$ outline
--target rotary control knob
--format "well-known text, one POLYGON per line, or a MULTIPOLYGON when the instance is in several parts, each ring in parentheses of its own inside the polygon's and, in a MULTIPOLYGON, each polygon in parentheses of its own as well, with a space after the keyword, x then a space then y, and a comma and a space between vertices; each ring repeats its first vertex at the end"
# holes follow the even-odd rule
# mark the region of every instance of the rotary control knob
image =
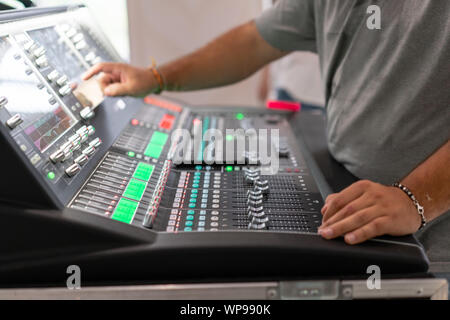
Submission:
POLYGON ((65 159, 65 155, 63 151, 61 150, 59 150, 54 153, 50 155, 50 161, 55 164, 56 164, 63 161, 65 159))
POLYGON ((23 120, 20 114, 17 114, 13 116, 13 117, 6 121, 6 125, 12 130, 19 126, 19 125, 23 123, 23 120))
POLYGON ((95 115, 94 111, 91 108, 87 107, 80 112, 80 116, 83 120, 87 121, 93 118, 95 115))
POLYGON ((81 166, 77 164, 73 164, 73 165, 66 169, 65 172, 68 177, 73 177, 78 174, 81 170, 81 166))

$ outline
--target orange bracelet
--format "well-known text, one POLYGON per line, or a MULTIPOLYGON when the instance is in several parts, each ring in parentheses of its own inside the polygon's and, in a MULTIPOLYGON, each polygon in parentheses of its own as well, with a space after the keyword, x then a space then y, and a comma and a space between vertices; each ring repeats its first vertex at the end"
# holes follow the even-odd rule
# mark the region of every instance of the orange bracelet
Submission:
POLYGON ((154 76, 157 81, 159 86, 157 90, 153 93, 157 94, 161 94, 164 89, 164 82, 162 77, 159 71, 157 68, 153 68, 152 66, 151 70, 154 76))
POLYGON ((157 81, 159 86, 157 90, 153 93, 156 94, 161 94, 163 91, 165 87, 165 84, 162 76, 158 69, 157 69, 155 60, 152 57, 152 66, 150 70, 151 70, 154 76, 157 81))

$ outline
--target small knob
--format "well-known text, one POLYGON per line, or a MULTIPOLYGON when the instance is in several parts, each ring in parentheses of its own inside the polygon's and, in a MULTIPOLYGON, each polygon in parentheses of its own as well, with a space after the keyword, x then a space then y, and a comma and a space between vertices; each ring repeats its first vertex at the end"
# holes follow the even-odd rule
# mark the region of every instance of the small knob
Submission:
POLYGON ((23 123, 23 120, 20 114, 17 114, 13 116, 13 117, 6 121, 6 125, 12 130, 19 126, 19 125, 23 123))
POLYGON ((73 177, 78 174, 81 170, 81 169, 80 165, 76 164, 73 164, 73 165, 66 169, 65 172, 66 173, 68 177, 73 177))
POLYGON ((85 149, 81 152, 85 155, 89 157, 91 157, 95 152, 96 151, 94 147, 89 147, 85 149))
POLYGON ((82 155, 80 156, 74 160, 75 163, 81 166, 84 166, 88 161, 89 160, 87 156, 86 155, 82 155))
POLYGON ((71 87, 68 85, 66 85, 62 87, 59 91, 59 93, 61 96, 65 96, 69 95, 72 91, 71 87))
POLYGON ((50 161, 56 164, 63 161, 65 159, 65 155, 63 151, 61 150, 59 150, 54 153, 50 155, 50 161))
POLYGON ((83 120, 87 121, 93 118, 95 115, 94 111, 91 108, 87 107, 80 112, 80 116, 83 120))

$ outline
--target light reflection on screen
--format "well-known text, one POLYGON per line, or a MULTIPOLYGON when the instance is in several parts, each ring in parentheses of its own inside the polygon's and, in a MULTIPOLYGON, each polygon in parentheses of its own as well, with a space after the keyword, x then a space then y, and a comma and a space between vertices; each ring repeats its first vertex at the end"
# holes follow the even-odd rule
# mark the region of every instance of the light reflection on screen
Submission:
POLYGON ((20 114, 24 120, 22 127, 27 135, 33 140, 33 142, 39 150, 44 151, 76 122, 61 106, 56 100, 50 102, 53 97, 41 83, 38 77, 34 74, 27 71, 28 67, 23 59, 13 47, 7 42, 6 38, 0 38, 0 93, 8 98, 8 104, 6 108, 11 115, 20 114))

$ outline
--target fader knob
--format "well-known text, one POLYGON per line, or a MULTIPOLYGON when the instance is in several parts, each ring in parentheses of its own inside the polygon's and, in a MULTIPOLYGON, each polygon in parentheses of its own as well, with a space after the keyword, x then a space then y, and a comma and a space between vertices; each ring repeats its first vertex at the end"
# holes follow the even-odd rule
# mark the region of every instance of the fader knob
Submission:
POLYGON ((267 180, 259 180, 256 182, 256 186, 262 188, 268 187, 269 185, 269 181, 267 180))
POLYGON ((261 224, 258 224, 250 223, 248 228, 251 230, 263 230, 267 229, 267 225, 265 223, 261 224))
POLYGON ((269 194, 270 190, 269 186, 264 187, 256 186, 255 189, 261 192, 266 196, 269 194))
POLYGON ((263 201, 261 200, 256 200, 258 201, 250 200, 251 199, 247 200, 247 204, 251 207, 255 207, 256 208, 263 205, 263 201))
POLYGON ((245 178, 245 182, 248 184, 253 185, 259 180, 259 177, 254 177, 246 176, 245 178))
POLYGON ((269 222, 269 218, 266 216, 260 218, 254 217, 252 220, 252 224, 258 225, 265 224, 269 222))

